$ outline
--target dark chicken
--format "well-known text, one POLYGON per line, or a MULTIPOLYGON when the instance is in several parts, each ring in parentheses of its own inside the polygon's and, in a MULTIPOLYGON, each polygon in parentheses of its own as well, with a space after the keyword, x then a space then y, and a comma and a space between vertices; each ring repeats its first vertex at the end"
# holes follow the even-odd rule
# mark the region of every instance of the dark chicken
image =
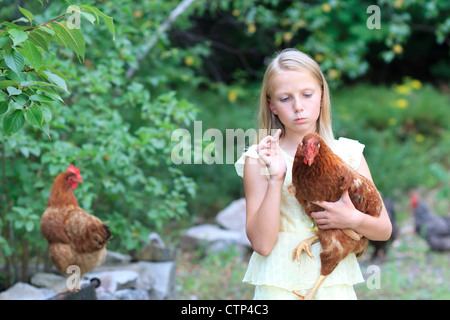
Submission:
POLYGON ((385 199, 383 199, 385 206, 387 212, 392 225, 392 233, 390 239, 386 241, 370 241, 370 244, 375 248, 372 254, 371 261, 373 262, 378 258, 382 263, 385 261, 389 245, 392 245, 393 241, 397 239, 399 232, 398 227, 396 221, 396 215, 394 205, 392 198, 388 197, 385 199))
POLYGON ((416 232, 424 238, 432 251, 450 251, 450 217, 440 217, 433 213, 427 205, 417 194, 413 194, 410 198, 410 203, 414 212, 415 228, 416 232))
POLYGON ((67 167, 67 171, 60 174, 55 178, 51 190, 46 209, 41 218, 40 225, 42 235, 47 239, 49 245, 50 259, 59 272, 66 275, 67 269, 70 265, 75 265, 79 267, 82 274, 90 272, 99 266, 105 261, 106 255, 106 244, 111 237, 111 233, 108 226, 99 219, 80 208, 73 191, 77 188, 79 182, 83 182, 79 169, 72 165, 67 167))
MULTIPOLYGON (((311 217, 311 213, 324 210, 311 202, 318 201, 336 202, 340 199, 345 190, 348 190, 350 198, 356 209, 366 214, 377 217, 381 214, 382 206, 382 200, 378 191, 373 183, 348 165, 328 147, 324 141, 318 134, 312 133, 306 135, 297 149, 292 170, 292 183, 290 191, 304 208, 307 215, 311 217)), ((346 256, 352 253, 361 254, 367 246, 367 239, 354 231, 349 229, 328 229, 324 230, 318 229, 315 236, 305 240, 296 247, 293 253, 293 259, 300 259, 300 255, 303 250, 312 258, 311 245, 319 241, 322 247, 322 251, 320 255, 321 269, 319 278, 309 293, 304 297, 294 291, 300 298, 312 299, 320 286, 327 277, 346 256)))

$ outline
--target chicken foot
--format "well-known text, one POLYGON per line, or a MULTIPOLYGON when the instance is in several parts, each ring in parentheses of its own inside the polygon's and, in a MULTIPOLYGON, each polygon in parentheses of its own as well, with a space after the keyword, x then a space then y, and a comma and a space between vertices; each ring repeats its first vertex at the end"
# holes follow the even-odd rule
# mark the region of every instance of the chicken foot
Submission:
POLYGON ((296 257, 298 262, 300 262, 300 257, 303 250, 308 254, 310 258, 314 259, 314 257, 311 252, 311 245, 319 241, 319 239, 317 235, 310 238, 304 240, 295 248, 293 252, 292 259, 293 261, 296 257))
POLYGON ((297 295, 300 299, 305 300, 312 300, 317 291, 322 283, 324 282, 327 277, 328 276, 322 275, 321 274, 311 290, 308 292, 306 296, 304 296, 300 294, 295 290, 292 290, 293 293, 297 295))

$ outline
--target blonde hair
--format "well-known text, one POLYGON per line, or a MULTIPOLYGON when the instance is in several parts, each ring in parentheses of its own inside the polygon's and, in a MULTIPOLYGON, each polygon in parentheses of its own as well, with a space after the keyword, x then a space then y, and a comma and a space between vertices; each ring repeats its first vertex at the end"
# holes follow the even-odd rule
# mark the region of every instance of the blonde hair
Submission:
POLYGON ((271 82, 274 76, 285 70, 297 70, 308 74, 314 78, 322 88, 321 109, 319 117, 317 121, 316 131, 325 141, 329 145, 333 143, 334 139, 331 121, 331 108, 329 88, 325 78, 318 64, 308 55, 296 49, 285 49, 278 54, 270 63, 267 68, 264 77, 260 96, 259 123, 260 133, 266 133, 265 136, 259 135, 258 140, 259 142, 268 134, 273 134, 274 129, 282 129, 281 139, 285 133, 285 128, 279 118, 271 112, 269 105, 271 82))

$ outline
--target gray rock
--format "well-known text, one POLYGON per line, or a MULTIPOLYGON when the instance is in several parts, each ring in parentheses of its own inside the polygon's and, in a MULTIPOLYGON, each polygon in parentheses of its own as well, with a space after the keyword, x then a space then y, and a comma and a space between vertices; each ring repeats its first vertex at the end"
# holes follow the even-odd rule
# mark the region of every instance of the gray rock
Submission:
POLYGON ((134 260, 155 261, 174 261, 176 257, 176 250, 173 248, 167 248, 160 236, 157 233, 153 232, 149 236, 149 243, 144 245, 142 249, 138 252, 137 252, 133 258, 134 260))
POLYGON ((151 271, 151 273, 154 278, 154 285, 150 293, 150 298, 153 300, 171 300, 176 298, 176 289, 175 282, 176 270, 176 266, 175 262, 149 262, 146 263, 151 271))
POLYGON ((149 294, 146 290, 141 290, 123 289, 123 290, 116 291, 114 295, 114 299, 119 300, 149 300, 149 294))
POLYGON ((106 259, 105 263, 106 265, 117 264, 125 264, 130 263, 131 259, 131 256, 116 252, 108 250, 107 251, 106 259))
POLYGON ((100 279, 101 283, 100 287, 102 287, 105 291, 110 293, 114 293, 119 290, 132 288, 136 288, 137 284, 139 280, 139 275, 136 271, 128 270, 118 270, 114 271, 95 272, 84 275, 87 279, 96 278, 100 279))
POLYGON ((44 289, 37 288, 31 285, 22 282, 18 282, 7 290, 0 293, 0 300, 45 300, 53 296, 57 292, 50 289, 42 288, 44 289))
POLYGON ((209 246, 213 246, 215 251, 220 250, 231 245, 250 246, 250 242, 246 236, 240 232, 231 230, 227 230, 223 229, 216 225, 208 224, 203 225, 195 226, 185 231, 181 238, 181 245, 183 249, 188 250, 195 248, 201 245, 205 244, 209 246))
POLYGON ((226 229, 245 233, 246 213, 246 202, 245 197, 234 201, 224 209, 217 214, 216 218, 216 222, 221 226, 226 229))
POLYGON ((33 285, 37 287, 42 287, 46 288, 51 289, 57 292, 62 290, 67 289, 67 277, 61 276, 63 275, 59 275, 52 273, 48 273, 40 272, 35 274, 31 277, 30 282, 33 285))

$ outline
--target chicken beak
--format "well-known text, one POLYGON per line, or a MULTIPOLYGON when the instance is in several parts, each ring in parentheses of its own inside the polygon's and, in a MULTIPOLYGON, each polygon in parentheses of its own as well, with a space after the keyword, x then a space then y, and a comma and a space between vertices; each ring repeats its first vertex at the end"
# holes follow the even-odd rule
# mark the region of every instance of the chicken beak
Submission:
POLYGON ((313 161, 309 159, 306 161, 308 162, 308 166, 312 166, 311 165, 313 161))
POLYGON ((84 181, 81 176, 82 175, 80 175, 77 180, 78 180, 78 182, 84 183, 84 181))

